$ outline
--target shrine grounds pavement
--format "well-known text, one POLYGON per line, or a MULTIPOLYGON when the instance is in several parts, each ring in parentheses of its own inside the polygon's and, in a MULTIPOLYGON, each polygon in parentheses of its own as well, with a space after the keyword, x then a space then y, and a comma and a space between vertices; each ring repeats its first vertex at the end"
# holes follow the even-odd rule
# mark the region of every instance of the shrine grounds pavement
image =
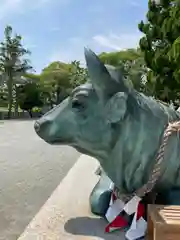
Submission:
POLYGON ((92 190, 100 178, 95 173, 99 165, 98 161, 86 155, 81 155, 80 157, 47 201, 26 228, 18 240, 125 240, 125 232, 121 231, 116 231, 112 233, 105 233, 105 228, 107 225, 107 221, 91 213, 89 205, 89 197, 92 190))
POLYGON ((70 147, 63 146, 51 146, 47 144, 36 135, 33 128, 34 121, 0 121, 0 240, 16 240, 23 231, 27 225, 39 210, 62 180, 66 175, 70 168, 73 166, 80 154, 70 147))

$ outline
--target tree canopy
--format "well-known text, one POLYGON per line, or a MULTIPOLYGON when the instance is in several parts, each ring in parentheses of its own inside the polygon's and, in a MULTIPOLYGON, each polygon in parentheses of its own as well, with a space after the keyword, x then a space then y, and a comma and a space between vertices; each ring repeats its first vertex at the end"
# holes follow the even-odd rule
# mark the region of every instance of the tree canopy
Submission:
POLYGON ((21 85, 18 88, 18 103, 21 109, 24 110, 28 111, 31 117, 32 117, 32 109, 35 107, 41 107, 43 106, 43 102, 41 98, 41 92, 39 86, 34 82, 28 82, 28 83, 21 85))
POLYGON ((22 80, 21 76, 26 72, 32 68, 29 62, 30 61, 23 56, 30 54, 30 52, 22 46, 21 40, 21 36, 17 34, 16 33, 13 37, 13 31, 11 26, 6 26, 5 30, 4 31, 4 39, 5 40, 0 43, 0 71, 2 78, 3 83, 5 83, 7 87, 8 99, 8 106, 9 108, 8 113, 8 117, 11 118, 11 115, 13 103, 13 95, 14 91, 16 96, 16 84, 20 82, 22 80))
POLYGON ((115 67, 119 68, 122 73, 122 75, 130 81, 133 85, 136 90, 145 92, 145 89, 144 78, 147 73, 147 68, 145 64, 142 52, 138 49, 129 49, 117 52, 103 53, 99 55, 100 58, 103 63, 115 66, 115 67))
MULTIPOLYGON (((138 47, 133 49, 126 49, 114 52, 102 52, 99 56, 102 62, 119 68, 122 73, 123 77, 127 79, 137 90, 169 103, 172 102, 179 106, 180 96, 180 69, 179 65, 180 57, 180 30, 179 26, 180 10, 180 2, 176 0, 158 0, 160 1, 148 0, 148 9, 145 20, 140 22, 137 27, 143 34, 138 47)), ((9 114, 10 118, 12 110, 18 111, 18 106, 30 113, 34 107, 48 106, 51 108, 55 105, 59 104, 62 100, 68 96, 72 89, 86 81, 88 77, 87 69, 77 60, 67 63, 56 61, 51 63, 38 74, 32 72, 32 68, 30 62, 27 57, 31 54, 28 50, 24 48, 21 42, 21 35, 13 34, 13 30, 11 26, 6 26, 4 33, 4 39, 0 44, 0 102, 1 106, 8 106, 9 114)))
POLYGON ((180 5, 179 1, 161 0, 156 3, 156 1, 149 0, 148 9, 145 22, 141 21, 138 26, 140 31, 145 34, 140 41, 140 49, 144 54, 144 58, 146 65, 149 69, 148 76, 148 81, 153 87, 153 94, 158 98, 164 101, 168 102, 171 100, 175 102, 179 99, 180 85, 180 81, 179 76, 180 76, 178 60, 179 56, 180 56, 179 45, 180 27, 179 29, 180 11, 180 5))

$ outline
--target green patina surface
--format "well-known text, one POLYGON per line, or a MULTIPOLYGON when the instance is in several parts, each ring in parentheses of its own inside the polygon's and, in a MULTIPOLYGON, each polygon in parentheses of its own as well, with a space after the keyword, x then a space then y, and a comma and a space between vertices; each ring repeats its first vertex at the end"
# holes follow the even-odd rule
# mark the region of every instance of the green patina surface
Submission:
MULTIPOLYGON (((152 170, 163 133, 168 123, 176 120, 180 118, 180 114, 168 106, 154 99, 136 91, 128 84, 119 71, 111 66, 104 66, 95 54, 90 50, 85 49, 85 56, 89 75, 89 79, 87 83, 76 88, 69 97, 56 107, 47 113, 35 123, 35 129, 38 135, 47 142, 51 144, 67 144, 75 148, 79 151, 94 157, 99 161, 103 171, 99 182, 95 187, 90 197, 92 211, 103 215, 108 204, 111 181, 113 181, 122 193, 131 193, 146 183, 152 170)), ((156 186, 156 190, 161 197, 160 200, 161 204, 170 203, 180 204, 180 144, 179 135, 175 134, 170 137, 168 145, 165 151, 165 157, 161 167, 162 173, 161 178, 156 186)))

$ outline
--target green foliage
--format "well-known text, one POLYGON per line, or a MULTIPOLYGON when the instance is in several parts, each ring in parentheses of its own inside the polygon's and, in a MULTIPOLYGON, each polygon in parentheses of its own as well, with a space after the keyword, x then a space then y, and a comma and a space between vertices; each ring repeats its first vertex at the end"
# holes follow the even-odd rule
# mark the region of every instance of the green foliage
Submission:
POLYGON ((65 97, 67 97, 71 90, 75 87, 81 84, 86 81, 87 77, 87 73, 86 69, 80 66, 80 62, 76 61, 75 61, 70 64, 68 64, 60 62, 54 62, 45 68, 43 70, 40 76, 40 85, 44 101, 45 104, 53 106, 53 104, 57 104, 61 102, 65 97))
MULTIPOLYGON (((165 0, 160 0, 160 4, 155 4, 153 0, 149 0, 149 8, 146 16, 147 20, 145 22, 141 21, 137 28, 145 35, 140 40, 140 48, 136 49, 129 49, 121 51, 108 53, 104 52, 98 55, 102 62, 119 68, 129 84, 133 83, 134 88, 148 95, 152 95, 157 98, 166 102, 175 101, 180 98, 180 44, 180 5, 179 1, 165 0)), ((22 36, 14 34, 11 26, 6 26, 4 33, 4 40, 0 44, 0 106, 9 106, 9 117, 14 103, 15 107, 15 111, 18 111, 18 104, 20 104, 22 109, 29 111, 40 108, 42 104, 52 107, 61 102, 64 98, 68 96, 72 89, 84 83, 88 78, 87 69, 81 66, 80 61, 74 61, 69 64, 58 61, 51 63, 42 70, 41 74, 35 74, 29 71, 31 68, 29 61, 24 57, 31 53, 21 45, 22 36)))
POLYGON ((68 64, 60 62, 52 62, 48 67, 44 68, 40 76, 40 81, 41 87, 42 93, 43 91, 44 101, 47 103, 54 104, 58 104, 62 99, 65 94, 66 90, 70 88, 71 87, 69 79, 70 75, 70 64, 68 64))
POLYGON ((40 75, 31 73, 27 73, 23 74, 23 77, 28 80, 31 81, 35 82, 39 82, 40 80, 40 75))
POLYGON ((27 63, 29 63, 28 59, 23 58, 25 54, 30 54, 29 50, 26 49, 22 46, 21 41, 22 37, 21 36, 16 34, 13 36, 12 37, 12 32, 13 30, 11 26, 6 26, 5 30, 4 31, 4 41, 0 43, 0 66, 1 72, 3 72, 8 75, 9 72, 13 72, 13 74, 17 74, 19 73, 21 74, 26 72, 28 70, 33 68, 27 63))
POLYGON ((87 78, 88 78, 87 69, 82 67, 81 68, 80 61, 73 61, 72 63, 71 61, 70 74, 70 80, 71 88, 74 88, 86 82, 87 78))
POLYGON ((138 58, 142 55, 139 49, 128 49, 126 50, 117 52, 113 52, 107 53, 104 52, 99 55, 99 57, 103 63, 115 66, 118 66, 122 63, 120 62, 132 61, 136 60, 138 58))
POLYGON ((18 102, 21 109, 24 110, 28 111, 30 114, 31 116, 32 109, 35 107, 42 107, 43 103, 41 99, 41 92, 39 87, 36 83, 32 82, 29 82, 25 84, 18 87, 18 102))
MULTIPOLYGON (((13 94, 14 88, 16 84, 16 81, 20 79, 22 75, 32 68, 29 63, 28 59, 23 58, 26 55, 31 53, 21 45, 21 36, 16 34, 13 37, 13 30, 11 26, 6 26, 5 30, 4 31, 4 39, 0 44, 0 70, 1 74, 3 77, 3 82, 6 84, 8 92, 8 103, 9 109, 8 113, 9 119, 11 116, 12 109, 13 103, 13 94)), ((17 105, 16 110, 18 107, 17 105)), ((16 101, 17 103, 17 98, 16 101)))
POLYGON ((142 52, 138 49, 128 49, 126 50, 117 52, 105 53, 100 54, 99 56, 102 62, 106 64, 112 65, 119 68, 121 70, 122 74, 125 78, 129 80, 129 83, 133 83, 134 88, 139 91, 141 91, 147 93, 147 89, 145 87, 144 77, 146 76, 147 72, 147 68, 145 64, 142 52))
POLYGON ((147 66, 150 70, 148 74, 148 84, 150 84, 153 90, 153 95, 158 98, 169 103, 171 99, 174 103, 179 97, 180 87, 180 73, 179 69, 180 49, 179 45, 180 27, 179 23, 180 21, 180 6, 179 1, 166 0, 162 0, 157 4, 153 1, 149 1, 149 8, 146 16, 148 20, 145 22, 141 21, 138 27, 144 35, 140 41, 140 48, 144 54, 144 58, 147 66))
POLYGON ((62 86, 66 88, 70 87, 69 79, 70 69, 71 65, 69 64, 64 63, 60 62, 53 62, 47 67, 43 69, 40 77, 41 79, 41 81, 43 81, 48 84, 49 80, 50 81, 53 87, 62 86))
POLYGON ((3 107, 7 107, 8 105, 8 96, 7 87, 3 85, 1 86, 0 87, 0 106, 3 107))

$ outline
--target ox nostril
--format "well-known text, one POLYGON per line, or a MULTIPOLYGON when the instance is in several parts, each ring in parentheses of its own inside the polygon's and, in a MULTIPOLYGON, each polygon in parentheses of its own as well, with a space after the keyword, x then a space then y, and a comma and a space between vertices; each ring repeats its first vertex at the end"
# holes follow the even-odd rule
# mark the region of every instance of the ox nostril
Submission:
POLYGON ((40 123, 39 123, 36 121, 34 125, 34 128, 37 133, 39 132, 40 128, 40 123))

